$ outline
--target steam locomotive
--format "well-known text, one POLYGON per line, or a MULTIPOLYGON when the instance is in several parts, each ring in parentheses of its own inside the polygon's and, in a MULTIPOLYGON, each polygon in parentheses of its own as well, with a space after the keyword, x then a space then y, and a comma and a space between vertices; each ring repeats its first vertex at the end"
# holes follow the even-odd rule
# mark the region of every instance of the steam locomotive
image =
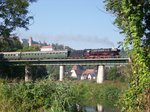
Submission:
POLYGON ((0 60, 35 60, 52 59, 74 59, 78 58, 78 59, 82 58, 86 59, 93 58, 118 58, 119 56, 119 54, 120 50, 116 48, 103 48, 99 49, 92 49, 76 50, 63 50, 57 51, 59 50, 55 51, 41 51, 25 52, 0 52, 0 60))

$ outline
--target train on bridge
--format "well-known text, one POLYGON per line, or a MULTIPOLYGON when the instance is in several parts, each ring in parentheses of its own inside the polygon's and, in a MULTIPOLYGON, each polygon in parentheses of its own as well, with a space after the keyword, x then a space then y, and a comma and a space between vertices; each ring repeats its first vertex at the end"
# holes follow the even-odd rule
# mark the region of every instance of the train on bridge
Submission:
POLYGON ((0 60, 37 60, 54 59, 75 59, 79 58, 78 59, 82 58, 86 59, 93 58, 118 58, 119 56, 119 54, 120 50, 116 48, 102 48, 98 49, 92 49, 76 50, 60 50, 54 51, 56 50, 52 51, 41 51, 25 52, 0 52, 0 60))

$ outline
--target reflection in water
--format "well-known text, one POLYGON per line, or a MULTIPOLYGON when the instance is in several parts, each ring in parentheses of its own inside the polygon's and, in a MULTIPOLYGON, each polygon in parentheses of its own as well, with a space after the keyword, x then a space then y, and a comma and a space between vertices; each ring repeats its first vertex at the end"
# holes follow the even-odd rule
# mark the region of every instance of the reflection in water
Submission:
POLYGON ((92 106, 82 106, 76 105, 77 107, 78 112, 104 112, 103 106, 99 104, 98 103, 96 107, 92 106))
POLYGON ((83 112, 96 112, 96 108, 91 106, 84 106, 82 109, 83 112))
POLYGON ((77 107, 77 111, 80 112, 121 112, 119 110, 111 108, 106 108, 108 107, 104 108, 102 105, 98 104, 96 105, 98 106, 81 106, 77 104, 76 107, 77 107))
POLYGON ((97 112, 104 112, 103 106, 99 104, 97 104, 97 112))

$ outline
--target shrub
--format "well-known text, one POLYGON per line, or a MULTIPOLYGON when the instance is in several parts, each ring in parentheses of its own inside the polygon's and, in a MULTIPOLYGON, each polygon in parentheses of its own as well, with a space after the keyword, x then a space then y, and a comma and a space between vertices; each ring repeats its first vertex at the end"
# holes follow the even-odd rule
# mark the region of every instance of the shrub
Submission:
POLYGON ((0 110, 3 110, 3 112, 24 112, 22 111, 29 112, 44 112, 42 111, 51 112, 76 112, 76 108, 75 104, 84 105, 89 105, 94 106, 97 104, 101 104, 106 105, 108 104, 112 106, 118 101, 118 97, 120 93, 122 88, 121 84, 117 85, 117 84, 106 83, 102 84, 96 84, 95 82, 85 81, 66 81, 62 82, 45 80, 33 83, 32 82, 28 83, 24 83, 24 82, 9 84, 3 81, 0 85, 0 110))
POLYGON ((43 110, 50 110, 54 112, 63 112, 61 111, 67 112, 71 112, 75 110, 74 106, 76 102, 76 95, 73 90, 73 87, 65 83, 57 82, 46 82, 42 81, 44 82, 30 83, 20 83, 12 85, 6 83, 2 83, 1 85, 0 96, 1 100, 0 101, 0 109, 9 112, 24 112, 22 111, 31 112, 37 112, 43 110))

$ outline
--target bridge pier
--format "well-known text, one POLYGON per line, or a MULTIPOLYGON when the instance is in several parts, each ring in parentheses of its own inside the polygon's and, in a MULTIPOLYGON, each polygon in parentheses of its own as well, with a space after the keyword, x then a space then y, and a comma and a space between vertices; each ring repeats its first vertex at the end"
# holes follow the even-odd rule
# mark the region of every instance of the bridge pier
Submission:
POLYGON ((104 79, 104 65, 100 65, 98 66, 97 79, 97 83, 103 83, 104 79))
POLYGON ((32 76, 31 69, 29 65, 25 65, 25 82, 32 81, 32 76))
POLYGON ((60 68, 59 77, 59 81, 63 81, 64 71, 64 65, 61 65, 60 68))

